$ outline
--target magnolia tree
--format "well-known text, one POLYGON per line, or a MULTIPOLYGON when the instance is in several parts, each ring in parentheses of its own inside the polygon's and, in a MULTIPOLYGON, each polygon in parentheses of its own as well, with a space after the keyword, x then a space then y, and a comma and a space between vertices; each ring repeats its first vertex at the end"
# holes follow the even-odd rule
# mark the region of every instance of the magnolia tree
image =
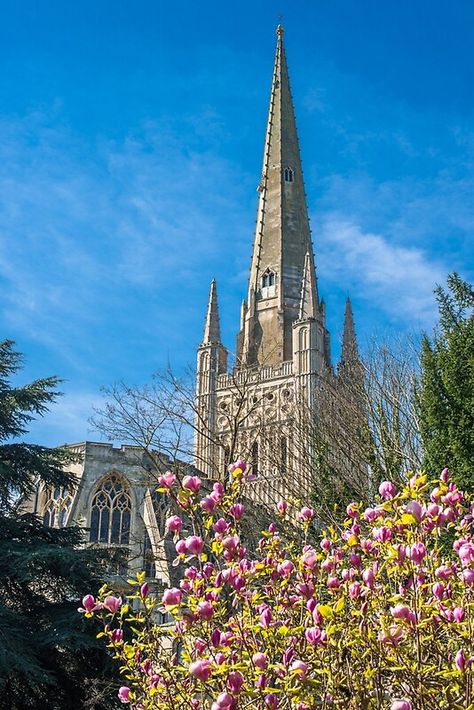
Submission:
POLYGON ((121 660, 124 683, 118 698, 137 710, 190 708, 196 710, 309 710, 315 708, 338 708, 404 710, 474 708, 474 564, 473 507, 444 470, 434 485, 423 475, 413 476, 400 491, 390 482, 381 483, 377 505, 366 509, 351 503, 343 530, 329 529, 318 538, 312 508, 297 509, 282 499, 278 504, 274 522, 262 534, 255 553, 250 553, 240 531, 246 512, 239 496, 246 479, 245 464, 241 460, 230 467, 231 480, 226 488, 217 482, 211 494, 202 494, 200 478, 193 476, 179 482, 171 472, 162 476, 159 484, 183 511, 166 522, 176 541, 176 563, 182 571, 179 587, 166 590, 156 598, 141 574, 131 581, 130 594, 120 598, 104 587, 97 599, 86 595, 81 611, 88 617, 98 617, 104 625, 102 634, 114 656, 121 660), (284 539, 280 525, 286 517, 298 522, 301 533, 298 539, 284 539), (156 610, 169 612, 172 621, 167 625, 156 625, 156 610))

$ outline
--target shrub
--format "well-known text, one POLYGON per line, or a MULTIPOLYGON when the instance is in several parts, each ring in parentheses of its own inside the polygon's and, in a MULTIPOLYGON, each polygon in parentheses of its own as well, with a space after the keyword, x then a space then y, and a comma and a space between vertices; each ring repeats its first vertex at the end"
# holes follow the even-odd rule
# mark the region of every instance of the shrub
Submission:
POLYGON ((168 589, 156 599, 141 574, 131 581, 130 594, 123 600, 104 588, 98 599, 84 597, 84 613, 102 619, 104 636, 112 653, 121 660, 124 685, 118 694, 123 703, 140 710, 189 708, 204 710, 348 708, 406 710, 474 707, 473 673, 474 549, 472 514, 474 508, 444 470, 439 480, 430 485, 426 475, 414 475, 399 492, 389 481, 381 484, 377 504, 364 510, 355 503, 347 507, 348 518, 340 530, 330 529, 316 536, 312 508, 298 510, 285 501, 278 502, 276 520, 262 534, 255 553, 249 553, 241 536, 241 523, 246 513, 239 497, 245 480, 245 463, 231 465, 231 482, 226 489, 218 482, 209 496, 202 495, 197 477, 179 483, 171 473, 161 478, 162 489, 175 499, 185 515, 171 518, 167 526, 174 532, 177 554, 175 563, 183 565, 180 587, 168 589), (289 541, 281 531, 284 518, 296 521, 301 535, 289 541), (157 609, 169 611, 174 621, 167 626, 157 626, 153 620, 157 609))

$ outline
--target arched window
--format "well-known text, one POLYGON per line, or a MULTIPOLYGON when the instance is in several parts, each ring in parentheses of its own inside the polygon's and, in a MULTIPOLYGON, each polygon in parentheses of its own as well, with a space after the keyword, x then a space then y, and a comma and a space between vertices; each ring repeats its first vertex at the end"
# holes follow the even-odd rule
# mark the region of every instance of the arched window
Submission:
POLYGON ((45 526, 52 527, 61 528, 65 527, 72 502, 72 495, 67 487, 57 486, 55 488, 48 491, 43 509, 43 522, 45 526))
POLYGON ((280 439, 280 474, 286 474, 288 466, 288 445, 287 438, 283 435, 280 439))
POLYGON ((284 170, 284 178, 285 182, 293 182, 294 178, 294 171, 291 167, 286 167, 284 170))
POLYGON ((121 477, 117 473, 112 473, 101 483, 92 500, 90 529, 90 541, 108 544, 128 545, 130 537, 131 498, 121 477))
POLYGON ((151 578, 156 578, 156 569, 152 546, 148 531, 145 530, 144 542, 143 553, 143 568, 145 572, 146 577, 151 578))
POLYGON ((267 288, 275 285, 275 273, 269 268, 268 267, 264 273, 263 272, 262 279, 262 288, 267 288))
POLYGON ((252 471, 254 475, 258 475, 259 461, 259 446, 257 441, 255 441, 252 446, 251 454, 252 464, 252 471))

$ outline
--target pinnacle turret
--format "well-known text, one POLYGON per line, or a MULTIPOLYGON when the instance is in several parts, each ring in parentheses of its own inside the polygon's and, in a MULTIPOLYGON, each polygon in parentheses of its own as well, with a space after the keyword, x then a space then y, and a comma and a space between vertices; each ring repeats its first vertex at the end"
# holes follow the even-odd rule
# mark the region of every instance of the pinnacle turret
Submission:
POLYGON ((316 318, 318 311, 318 298, 314 267, 313 269, 309 252, 306 253, 303 275, 298 318, 301 320, 312 318, 316 318))
POLYGON ((342 343, 341 364, 343 366, 350 365, 359 362, 359 357, 356 336, 355 332, 354 321, 351 302, 349 296, 346 300, 345 309, 344 326, 342 343))
POLYGON ((217 296, 217 286, 214 278, 211 282, 208 305, 207 310, 202 345, 220 344, 221 343, 219 314, 217 296))

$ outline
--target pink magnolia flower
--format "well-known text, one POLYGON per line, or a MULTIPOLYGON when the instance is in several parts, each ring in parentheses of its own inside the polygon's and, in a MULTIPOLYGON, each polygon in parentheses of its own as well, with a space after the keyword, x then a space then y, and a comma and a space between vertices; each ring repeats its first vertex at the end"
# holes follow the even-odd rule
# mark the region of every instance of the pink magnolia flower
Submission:
POLYGON ((239 671, 234 671, 229 674, 227 681, 227 686, 230 692, 235 694, 239 694, 241 690, 244 683, 244 678, 243 674, 239 671))
POLYGON ((118 644, 123 642, 123 630, 119 628, 113 630, 110 637, 113 644, 118 644))
POLYGON ((467 664, 467 660, 463 649, 460 649, 457 653, 455 657, 455 665, 457 669, 461 672, 465 672, 467 664))
POLYGON ((459 623, 463 621, 464 621, 465 616, 465 612, 464 608, 460 607, 456 607, 453 611, 453 617, 455 621, 459 623))
POLYGON ((390 611, 394 618, 399 619, 408 620, 413 612, 408 606, 401 604, 397 604, 396 606, 391 608, 390 611))
POLYGON ((415 519, 419 522, 421 521, 423 514, 423 508, 421 504, 415 500, 411 500, 405 507, 406 511, 411 514, 412 514, 415 519))
POLYGON ((272 613, 270 608, 269 607, 265 607, 262 612, 261 611, 259 622, 260 620, 260 625, 265 628, 268 628, 272 619, 272 613))
POLYGON ((340 580, 336 577, 328 577, 327 584, 327 588, 331 590, 340 588, 341 585, 340 580))
POLYGON ((470 584, 468 585, 474 584, 474 569, 470 568, 467 568, 463 570, 462 574, 462 578, 465 584, 470 584))
POLYGON ((283 577, 288 577, 291 575, 295 568, 293 563, 289 560, 284 560, 283 562, 278 565, 277 570, 283 577))
POLYGON ((228 710, 233 707, 234 703, 234 699, 228 692, 223 692, 217 697, 216 702, 212 706, 211 710, 228 710))
POLYGON ((252 661, 256 667, 262 670, 264 670, 267 666, 267 658, 265 654, 260 652, 258 652, 253 655, 252 660, 252 661))
POLYGON ((398 492, 397 487, 391 482, 387 481, 383 481, 379 487, 379 492, 380 496, 388 500, 396 496, 398 492))
POLYGON ((265 695, 265 704, 271 709, 269 710, 273 710, 278 707, 278 698, 276 694, 272 693, 265 695))
POLYGON ((421 542, 419 542, 407 547, 407 553, 410 559, 416 564, 421 564, 426 554, 426 546, 421 542))
POLYGON ((216 508, 217 504, 217 502, 215 498, 211 495, 210 495, 202 499, 199 504, 201 508, 204 512, 211 513, 216 508))
POLYGON ((228 523, 222 518, 219 518, 213 525, 213 527, 214 531, 220 534, 224 534, 228 529, 229 527, 228 523))
POLYGON ((237 534, 232 536, 229 536, 225 538, 224 537, 223 544, 224 548, 230 552, 235 552, 239 546, 240 540, 237 534))
POLYGON ((390 710, 412 710, 412 704, 407 700, 403 699, 401 700, 394 700, 391 705, 390 710))
POLYGON ((307 522, 311 521, 314 517, 315 514, 313 509, 306 506, 305 506, 300 510, 299 517, 302 522, 307 522))
POLYGON ((374 586, 375 578, 374 570, 370 568, 363 571, 362 576, 364 582, 371 590, 374 586))
POLYGON ((466 542, 459 547, 458 553, 461 563, 463 567, 467 567, 474 562, 474 543, 470 542, 466 542))
POLYGON ((286 500, 280 499, 277 504, 277 509, 279 513, 283 515, 287 512, 288 508, 288 504, 286 500))
POLYGON ((228 471, 232 474, 239 470, 243 473, 246 471, 247 466, 246 462, 242 459, 238 459, 238 460, 232 463, 228 466, 228 471))
POLYGON ((192 555, 197 555, 201 554, 204 548, 204 542, 200 536, 193 535, 186 538, 184 542, 185 542, 185 547, 187 552, 192 555))
POLYGON ((393 646, 397 646, 403 636, 403 628, 396 626, 392 626, 387 630, 382 630, 379 634, 379 638, 382 643, 393 646))
POLYGON ((307 672, 308 668, 307 664, 301 660, 297 659, 293 661, 290 667, 290 671, 296 672, 297 675, 302 678, 306 677, 307 672))
POLYGON ((205 659, 203 660, 198 660, 190 664, 189 668, 189 672, 196 678, 202 682, 207 682, 212 674, 212 670, 211 665, 209 661, 205 659))
POLYGON ((213 498, 218 502, 222 499, 225 493, 224 485, 220 482, 215 482, 213 485, 213 490, 210 495, 213 498))
POLYGON ((245 509, 244 506, 240 503, 236 503, 231 506, 229 510, 229 514, 236 520, 240 520, 243 517, 245 509))
POLYGON ((440 477, 443 482, 443 483, 447 483, 449 479, 449 470, 448 468, 444 468, 441 473, 440 477))
POLYGON ((351 599, 355 599, 359 597, 361 593, 361 585, 358 581, 354 581, 349 587, 348 592, 349 590, 349 595, 351 599))
POLYGON ((148 597, 149 591, 149 584, 146 582, 142 584, 140 588, 140 595, 142 599, 144 599, 148 597))
POLYGON ((314 569, 317 565, 317 559, 316 552, 311 549, 305 552, 302 557, 301 560, 304 566, 310 569, 314 569))
POLYGON ((346 508, 346 514, 350 517, 354 519, 358 518, 360 514, 358 509, 355 503, 350 503, 346 508))
POLYGON ((186 545, 186 541, 183 539, 179 539, 176 543, 175 547, 176 551, 179 555, 185 555, 187 550, 186 545))
POLYGON ((99 603, 97 603, 93 595, 89 594, 82 599, 82 607, 79 607, 78 610, 81 613, 87 613, 89 614, 102 608, 102 605, 99 603))
POLYGON ((169 489, 173 486, 176 481, 176 475, 171 472, 172 471, 167 471, 166 473, 160 476, 159 475, 158 481, 160 485, 161 486, 165 488, 169 489))
POLYGON ((445 588, 443 584, 440 582, 438 582, 432 585, 432 592, 436 599, 441 600, 443 597, 445 592, 445 588))
POLYGON ((103 607, 112 613, 116 613, 122 605, 122 599, 119 597, 107 596, 103 603, 103 607))
POLYGON ((173 606, 178 605, 181 603, 183 595, 180 589, 175 588, 171 588, 164 591, 162 598, 162 603, 165 607, 168 606, 173 606))
POLYGON ((182 484, 183 488, 187 489, 193 493, 197 493, 201 486, 201 480, 199 476, 192 476, 188 475, 183 478, 182 484))
POLYGON ((118 692, 118 698, 119 698, 121 702, 125 704, 130 703, 130 695, 131 691, 129 687, 124 686, 120 687, 120 688, 118 692))
POLYGON ((183 526, 183 522, 181 518, 177 515, 173 515, 167 519, 165 525, 166 529, 172 532, 180 532, 183 526))
POLYGON ((321 643, 321 630, 317 627, 309 627, 305 632, 305 637, 308 643, 310 643, 313 647, 321 643))
POLYGON ((327 538, 323 538, 320 543, 320 547, 325 551, 329 551, 331 548, 331 541, 327 538))
POLYGON ((198 604, 198 608, 197 612, 199 617, 204 620, 208 621, 212 618, 214 614, 214 610, 212 604, 208 601, 203 601, 198 604))

